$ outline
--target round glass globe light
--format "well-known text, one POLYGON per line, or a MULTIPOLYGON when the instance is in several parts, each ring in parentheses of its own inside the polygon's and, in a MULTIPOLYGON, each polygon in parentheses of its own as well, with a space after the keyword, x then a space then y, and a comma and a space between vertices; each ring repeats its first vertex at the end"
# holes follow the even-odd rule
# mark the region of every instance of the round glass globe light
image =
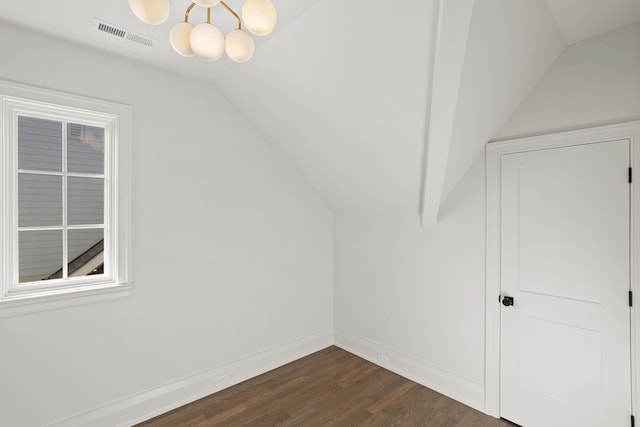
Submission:
POLYGON ((240 29, 229 31, 225 38, 225 50, 230 59, 236 62, 246 62, 254 55, 255 45, 253 39, 248 33, 240 29))
POLYGON ((194 53, 208 61, 214 61, 220 58, 224 54, 225 43, 224 36, 220 30, 212 24, 206 23, 202 23, 195 26, 192 30, 189 38, 191 47, 194 53))
POLYGON ((274 4, 269 0, 246 0, 242 9, 242 21, 249 32, 258 36, 265 36, 272 32, 277 23, 277 14, 274 4))
POLYGON ((220 0, 193 0, 195 4, 196 3, 199 6, 207 8, 215 6, 218 4, 219 4, 220 0))
POLYGON ((130 7, 134 14, 144 23, 152 25, 158 25, 164 23, 168 18, 170 11, 170 4, 169 0, 129 0, 130 7))
POLYGON ((194 56, 194 53, 190 43, 190 34, 194 27, 192 24, 183 21, 177 23, 171 28, 170 33, 170 42, 175 51, 179 54, 183 56, 188 57, 194 56))

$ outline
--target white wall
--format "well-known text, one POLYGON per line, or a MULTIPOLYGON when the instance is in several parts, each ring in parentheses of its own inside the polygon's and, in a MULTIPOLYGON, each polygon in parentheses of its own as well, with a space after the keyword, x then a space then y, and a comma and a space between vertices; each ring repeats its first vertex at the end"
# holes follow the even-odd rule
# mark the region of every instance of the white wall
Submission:
POLYGON ((428 95, 427 84, 430 80, 432 48, 438 1, 434 0, 403 0, 401 8, 385 0, 322 0, 287 26, 280 26, 272 38, 259 46, 254 57, 245 67, 231 68, 220 75, 221 88, 239 109, 246 112, 262 135, 305 175, 334 210, 384 210, 388 212, 415 210, 418 204, 428 95), (259 66, 260 79, 252 78, 259 66))
MULTIPOLYGON (((421 229, 417 216, 408 213, 404 215, 364 214, 336 215, 335 222, 335 327, 337 344, 379 363, 378 352, 390 356, 390 368, 476 408, 484 408, 485 201, 484 156, 480 154, 473 165, 449 193, 442 205, 439 222, 421 229)), ((640 116, 640 26, 636 25, 568 47, 517 110, 499 135, 504 136, 526 133, 546 133, 559 128, 591 126, 640 116)))
MULTIPOLYGON (((116 404, 99 409, 106 416, 120 408, 133 418, 146 415, 130 403, 149 403, 150 392, 127 401, 128 397, 146 391, 174 391, 168 405, 214 389, 213 373, 229 374, 228 384, 330 344, 332 323, 332 214, 313 191, 254 131, 233 109, 224 97, 209 86, 2 24, 0 28, 0 78, 131 104, 134 112, 133 149, 133 200, 134 292, 126 299, 0 319, 0 426, 35 426, 66 419, 62 424, 86 423, 93 415, 67 418, 111 402, 116 404), (187 396, 179 392, 190 378, 205 384, 187 396)), ((117 416, 101 424, 112 426, 123 420, 117 416)), ((159 405, 152 402, 145 411, 158 411, 159 405)))
POLYGON ((477 0, 474 6, 461 81, 442 192, 443 200, 482 151, 484 146, 504 124, 518 105, 534 87, 564 49, 565 43, 545 0, 477 0))
POLYGON ((482 154, 454 188, 441 208, 441 219, 437 224, 422 228, 418 216, 409 212, 405 215, 361 214, 335 215, 335 324, 337 344, 376 362, 378 352, 389 355, 391 369, 477 408, 483 407, 484 361, 484 262, 485 227, 484 158, 482 154))
POLYGON ((529 94, 494 138, 503 139, 516 136, 550 132, 632 120, 640 118, 640 22, 570 46, 561 55, 533 91, 529 94))

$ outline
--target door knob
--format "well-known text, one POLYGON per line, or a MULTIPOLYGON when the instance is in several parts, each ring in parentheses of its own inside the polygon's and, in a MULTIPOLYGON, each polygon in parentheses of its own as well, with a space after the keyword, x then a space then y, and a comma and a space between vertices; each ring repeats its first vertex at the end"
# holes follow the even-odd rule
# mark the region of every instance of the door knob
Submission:
POLYGON ((502 304, 506 307, 515 305, 514 304, 514 298, 512 297, 506 296, 502 298, 502 304))

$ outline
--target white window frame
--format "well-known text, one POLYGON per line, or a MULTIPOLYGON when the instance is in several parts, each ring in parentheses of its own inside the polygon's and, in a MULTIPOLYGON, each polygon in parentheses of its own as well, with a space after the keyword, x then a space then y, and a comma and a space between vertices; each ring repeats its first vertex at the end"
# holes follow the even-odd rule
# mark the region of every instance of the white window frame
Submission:
POLYGON ((131 167, 131 107, 127 105, 44 89, 6 81, 0 80, 1 126, 2 148, 0 152, 0 198, 2 202, 1 218, 0 275, 1 284, 0 301, 0 317, 45 310, 128 296, 132 287, 131 262, 131 187, 130 183, 131 167), (105 128, 105 212, 104 219, 105 241, 105 274, 90 276, 48 280, 43 282, 19 283, 18 251, 17 190, 18 164, 17 145, 19 115, 100 127, 105 128))

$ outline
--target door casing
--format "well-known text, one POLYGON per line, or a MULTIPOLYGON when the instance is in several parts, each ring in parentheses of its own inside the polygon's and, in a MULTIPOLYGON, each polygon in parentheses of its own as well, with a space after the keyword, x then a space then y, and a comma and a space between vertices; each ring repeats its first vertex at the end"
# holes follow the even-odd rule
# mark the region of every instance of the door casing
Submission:
MULTIPOLYGON (((555 148, 625 139, 629 140, 631 152, 631 166, 640 165, 640 121, 625 123, 509 140, 490 143, 486 146, 486 238, 485 317, 485 413, 500 418, 500 305, 498 301, 500 293, 500 165, 501 155, 551 148, 555 148)), ((640 185, 631 184, 630 215, 631 220, 630 229, 630 287, 636 297, 636 301, 631 309, 631 355, 632 413, 636 415, 638 406, 638 397, 636 376, 638 352, 636 347, 640 340, 640 327, 635 308, 640 302, 640 295, 636 295, 638 273, 640 269, 640 225, 640 210, 636 208, 636 201, 640 201, 640 185)), ((635 184, 640 183, 640 167, 634 173, 635 184)))

